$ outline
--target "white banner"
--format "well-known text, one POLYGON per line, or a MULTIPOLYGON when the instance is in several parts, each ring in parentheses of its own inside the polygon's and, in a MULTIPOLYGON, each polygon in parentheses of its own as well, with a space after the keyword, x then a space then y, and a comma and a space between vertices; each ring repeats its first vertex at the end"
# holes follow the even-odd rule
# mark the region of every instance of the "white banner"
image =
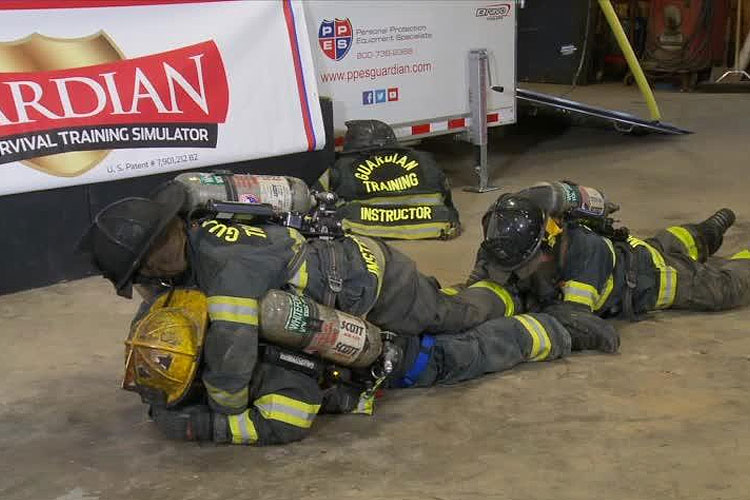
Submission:
POLYGON ((297 0, 200 1, 182 0, 4 0, 0 5, 0 195, 118 179, 280 155, 322 148, 326 142, 303 7, 297 0))
POLYGON ((345 130, 344 121, 354 119, 378 119, 397 127, 402 124, 414 125, 405 129, 408 135, 418 135, 462 128, 469 113, 468 89, 468 52, 472 49, 488 49, 492 85, 504 87, 504 93, 488 92, 488 121, 491 126, 515 122, 516 50, 516 1, 459 0, 379 2, 371 1, 315 0, 306 3, 308 30, 315 55, 318 83, 321 94, 333 99, 336 134, 345 130))

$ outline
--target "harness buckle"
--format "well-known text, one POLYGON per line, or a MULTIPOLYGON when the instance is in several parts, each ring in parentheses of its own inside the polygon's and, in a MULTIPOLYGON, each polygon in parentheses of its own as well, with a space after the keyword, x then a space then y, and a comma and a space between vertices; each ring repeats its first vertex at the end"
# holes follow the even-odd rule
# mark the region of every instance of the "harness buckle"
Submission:
POLYGON ((328 276, 328 285, 331 291, 335 292, 333 293, 340 293, 343 287, 343 282, 341 278, 336 277, 332 276, 328 276))
POLYGON ((627 286, 631 289, 635 289, 637 285, 637 280, 635 271, 631 269, 628 269, 625 276, 626 278, 626 282, 627 286))

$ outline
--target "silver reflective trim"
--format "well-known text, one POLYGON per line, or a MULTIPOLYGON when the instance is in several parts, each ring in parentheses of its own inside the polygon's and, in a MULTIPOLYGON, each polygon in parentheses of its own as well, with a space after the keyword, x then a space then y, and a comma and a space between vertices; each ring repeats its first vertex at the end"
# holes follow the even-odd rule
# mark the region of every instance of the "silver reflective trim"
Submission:
POLYGON ((248 426, 248 420, 249 416, 246 411, 244 414, 234 416, 237 420, 238 426, 241 432, 243 443, 252 443, 253 439, 248 426))
POLYGON ((297 418, 310 422, 312 422, 316 416, 316 413, 311 413, 280 403, 269 403, 257 404, 254 405, 264 414, 282 413, 297 418))

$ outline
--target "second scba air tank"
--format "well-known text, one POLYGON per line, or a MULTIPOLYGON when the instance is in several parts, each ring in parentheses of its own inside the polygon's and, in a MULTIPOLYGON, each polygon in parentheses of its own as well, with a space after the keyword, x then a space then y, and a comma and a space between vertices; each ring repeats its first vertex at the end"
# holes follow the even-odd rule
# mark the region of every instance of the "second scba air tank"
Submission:
POLYGON ((260 336, 270 342, 293 349, 316 355, 340 365, 361 368, 367 367, 376 361, 382 350, 383 345, 380 330, 375 326, 360 318, 319 304, 309 298, 278 290, 270 290, 262 299, 260 305, 260 336))

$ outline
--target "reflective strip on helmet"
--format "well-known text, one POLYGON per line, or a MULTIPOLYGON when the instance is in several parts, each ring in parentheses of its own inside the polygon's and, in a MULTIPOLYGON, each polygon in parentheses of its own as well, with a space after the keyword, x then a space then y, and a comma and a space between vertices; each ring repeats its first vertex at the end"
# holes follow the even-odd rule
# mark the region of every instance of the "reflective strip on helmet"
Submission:
POLYGON ((633 247, 642 246, 648 250, 651 255, 653 264, 660 272, 660 282, 657 300, 655 306, 658 309, 668 308, 673 304, 676 292, 678 275, 676 270, 666 264, 663 257, 654 247, 642 240, 631 236, 628 239, 628 243, 633 247))
POLYGON ((402 205, 442 205, 444 202, 444 196, 440 193, 426 193, 424 194, 405 195, 385 197, 377 197, 361 200, 359 200, 362 205, 379 206, 402 205))
POLYGON ((532 338, 532 348, 529 357, 529 361, 542 361, 547 358, 551 349, 551 341, 547 332, 543 325, 534 317, 530 315, 520 315, 514 316, 523 326, 532 338))
POLYGON ((384 226, 363 224, 344 219, 341 226, 345 230, 351 230, 364 235, 385 238, 408 239, 438 238, 447 233, 451 230, 451 222, 442 222, 407 225, 384 226))
POLYGON ((220 389, 208 383, 204 380, 203 382, 208 394, 213 401, 223 407, 231 409, 240 409, 247 406, 248 398, 248 388, 246 387, 237 392, 233 393, 220 389))
POLYGON ((750 259, 750 250, 745 249, 735 254, 731 257, 732 260, 743 259, 750 259))
POLYGON ((256 299, 226 296, 213 296, 208 298, 208 308, 209 318, 213 321, 227 321, 257 326, 258 324, 258 302, 256 299))
POLYGON ((227 415, 227 418, 231 433, 232 441, 233 444, 252 444, 258 441, 258 434, 254 424, 250 417, 250 411, 246 409, 243 413, 235 415, 227 415))
MULTIPOLYGON (((595 303, 593 309, 594 311, 598 311, 603 307, 610 295, 613 289, 614 285, 614 275, 612 272, 605 283, 605 287, 603 292, 595 303)), ((614 271, 616 264, 616 254, 612 243, 608 238, 603 238, 609 249, 611 253, 612 257, 612 270, 614 271)))
POLYGON ((289 279, 288 283, 295 287, 299 292, 304 292, 308 284, 308 280, 309 278, 307 266, 307 261, 304 261, 293 276, 289 279))
POLYGON ((515 304, 511 295, 505 288, 492 281, 482 280, 470 285, 469 288, 484 288, 493 292, 505 305, 505 311, 504 316, 508 317, 514 315, 515 311, 515 304))
POLYGON ((564 301, 581 304, 593 309, 598 300, 599 295, 596 289, 591 285, 586 283, 570 280, 565 282, 562 288, 563 291, 564 301))
POLYGON ((441 288, 439 291, 444 294, 448 296, 454 296, 458 294, 460 292, 455 288, 451 287, 447 287, 445 288, 441 288))
POLYGON ((255 400, 252 404, 260 411, 262 416, 267 419, 283 422, 301 428, 309 428, 311 425, 320 408, 320 405, 315 405, 296 400, 289 397, 278 394, 267 394, 255 400))
POLYGON ((679 226, 667 227, 667 231, 674 235, 683 245, 691 259, 697 261, 698 257, 698 249, 694 238, 690 232, 686 228, 679 226))

